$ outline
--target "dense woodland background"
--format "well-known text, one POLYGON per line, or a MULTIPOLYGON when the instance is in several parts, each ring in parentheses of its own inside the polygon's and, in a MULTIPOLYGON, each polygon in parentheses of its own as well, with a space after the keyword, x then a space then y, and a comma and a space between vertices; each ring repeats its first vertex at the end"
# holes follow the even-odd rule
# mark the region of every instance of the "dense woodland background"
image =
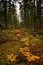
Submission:
POLYGON ((43 65, 43 0, 0 0, 0 65, 43 65), (19 11, 19 12, 16 11, 20 10, 19 11), (19 5, 19 7, 17 6, 19 5), (18 5, 17 4, 18 2, 18 5))
MULTIPOLYGON (((20 25, 20 27, 25 27, 31 29, 31 30, 34 29, 34 31, 43 30, 43 0, 5 0, 0 0, 0 26, 5 29, 9 28, 9 25, 12 25, 12 27, 15 26, 16 26, 16 27, 20 25), (15 3, 17 2, 18 1, 18 2, 20 5, 20 15, 22 23, 21 21, 20 24, 18 19, 17 21, 17 16, 15 3)), ((19 16, 19 15, 18 14, 18 16, 19 16)))

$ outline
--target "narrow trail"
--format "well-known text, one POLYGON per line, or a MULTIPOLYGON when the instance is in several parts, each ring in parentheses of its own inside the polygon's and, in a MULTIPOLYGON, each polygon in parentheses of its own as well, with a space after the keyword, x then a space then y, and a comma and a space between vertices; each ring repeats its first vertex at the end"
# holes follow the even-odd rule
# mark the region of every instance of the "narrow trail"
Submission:
POLYGON ((8 30, 2 32, 5 33, 6 33, 7 37, 6 38, 7 40, 4 45, 3 43, 1 47, 0 45, 0 52, 3 52, 4 53, 4 57, 3 57, 3 54, 2 57, 5 58, 6 59, 11 62, 18 62, 16 63, 21 62, 22 62, 22 61, 30 63, 30 62, 35 63, 33 62, 38 63, 42 65, 41 63, 43 63, 43 54, 42 50, 43 52, 43 47, 40 45, 32 44, 31 46, 30 41, 31 40, 35 37, 33 37, 30 35, 28 30, 26 29, 14 29, 16 30, 13 29, 12 31, 8 30), (9 34, 9 32, 10 32, 10 33, 9 34))
MULTIPOLYGON (((32 46, 30 45, 30 42, 29 42, 29 33, 26 30, 23 31, 23 30, 20 30, 20 29, 17 30, 17 28, 14 33, 15 37, 13 36, 12 39, 17 42, 19 41, 20 43, 24 44, 24 46, 19 48, 19 50, 17 56, 15 57, 16 62, 24 61, 27 60, 29 62, 33 61, 33 62, 39 61, 41 59, 41 57, 40 57, 41 55, 40 56, 36 54, 35 56, 34 51, 35 48, 34 49, 30 47, 34 47, 34 45, 32 46), (33 54, 32 51, 33 51, 33 54), (33 49, 33 50, 32 49, 33 49)), ((37 52, 38 53, 42 52, 38 50, 39 52, 37 52)), ((43 58, 43 55, 42 55, 42 58, 43 58)), ((36 48, 37 48, 37 45, 36 48)), ((39 46, 40 49, 40 46, 39 46)), ((12 31, 13 32, 13 31, 12 31)), ((36 49, 37 50, 37 49, 36 49)), ((36 52, 35 53, 36 53, 36 52)))

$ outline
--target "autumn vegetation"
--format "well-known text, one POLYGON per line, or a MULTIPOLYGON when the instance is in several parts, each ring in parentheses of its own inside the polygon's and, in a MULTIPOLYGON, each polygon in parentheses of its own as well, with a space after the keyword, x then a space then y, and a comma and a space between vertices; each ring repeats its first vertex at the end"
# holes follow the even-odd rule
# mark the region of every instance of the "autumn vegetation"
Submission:
POLYGON ((3 30, 1 31, 0 40, 0 64, 3 65, 4 63, 4 65, 8 64, 9 65, 14 65, 12 64, 17 65, 22 65, 20 64, 27 65, 32 65, 30 64, 34 65, 33 64, 39 65, 37 64, 41 65, 40 64, 42 65, 43 63, 43 36, 37 34, 35 37, 31 34, 29 33, 28 32, 25 28, 25 30, 23 29, 13 29, 11 30, 3 30), (22 32, 21 33, 21 31, 22 31, 22 32))
POLYGON ((22 1, 16 0, 0 0, 0 65, 43 65, 43 10, 42 12, 43 8, 41 5, 42 3, 42 0, 33 0, 35 1, 31 0, 20 0, 22 1), (20 6, 20 14, 21 20, 20 22, 18 18, 17 20, 17 17, 16 8, 15 3, 18 2, 20 6), (36 5, 35 3, 36 1, 36 5))

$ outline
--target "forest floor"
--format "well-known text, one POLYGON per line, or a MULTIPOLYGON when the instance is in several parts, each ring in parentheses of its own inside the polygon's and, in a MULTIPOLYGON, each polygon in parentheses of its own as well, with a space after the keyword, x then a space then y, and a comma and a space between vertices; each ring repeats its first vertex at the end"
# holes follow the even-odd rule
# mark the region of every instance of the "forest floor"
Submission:
POLYGON ((1 30, 0 33, 0 65, 43 65, 43 35, 38 35, 38 33, 35 37, 33 34, 30 34, 29 30, 24 28, 22 29, 17 29, 5 30, 1 30))

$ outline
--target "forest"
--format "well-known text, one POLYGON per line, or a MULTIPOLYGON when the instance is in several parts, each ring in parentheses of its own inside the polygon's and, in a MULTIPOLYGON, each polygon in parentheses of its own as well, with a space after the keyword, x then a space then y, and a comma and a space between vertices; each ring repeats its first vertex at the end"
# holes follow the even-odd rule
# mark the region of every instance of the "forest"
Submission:
POLYGON ((43 0, 0 0, 0 65, 43 65, 43 0))

